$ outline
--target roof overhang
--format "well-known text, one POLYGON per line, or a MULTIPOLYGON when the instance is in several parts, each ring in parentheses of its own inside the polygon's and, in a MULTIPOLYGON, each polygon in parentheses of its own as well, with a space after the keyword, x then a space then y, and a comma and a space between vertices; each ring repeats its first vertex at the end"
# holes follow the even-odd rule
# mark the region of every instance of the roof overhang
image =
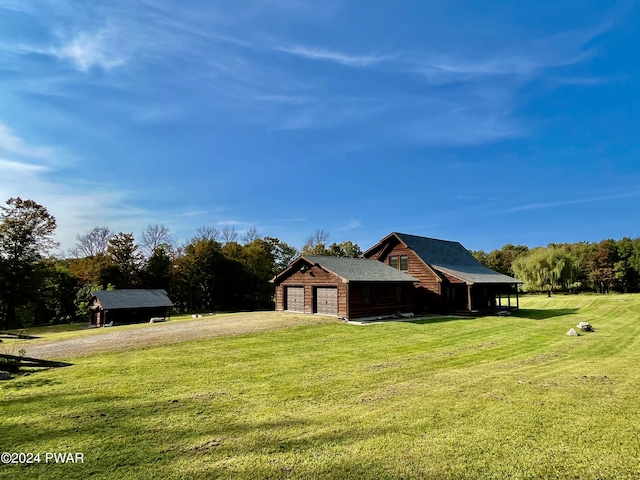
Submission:
POLYGON ((268 281, 275 284, 279 282, 280 280, 285 278, 296 271, 304 272, 315 266, 340 278, 344 283, 348 283, 350 281, 316 262, 314 262, 302 255, 293 260, 287 268, 277 275, 268 281))

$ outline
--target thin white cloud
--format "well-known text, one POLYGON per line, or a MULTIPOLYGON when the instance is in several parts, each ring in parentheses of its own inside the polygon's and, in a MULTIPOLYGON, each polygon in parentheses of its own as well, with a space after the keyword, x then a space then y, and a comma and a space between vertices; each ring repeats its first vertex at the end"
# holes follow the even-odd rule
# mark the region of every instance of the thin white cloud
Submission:
POLYGON ((5 125, 0 122, 0 147, 9 154, 0 158, 0 204, 12 197, 29 198, 44 206, 57 220, 56 240, 60 242, 64 250, 74 244, 76 234, 88 231, 95 226, 96 220, 108 224, 115 230, 132 231, 149 222, 150 215, 148 211, 134 206, 128 193, 124 191, 116 192, 110 188, 76 179, 67 176, 62 183, 52 179, 59 172, 56 167, 56 162, 47 157, 56 158, 60 156, 56 149, 33 146, 26 142, 5 125), (29 157, 29 161, 24 161, 16 157, 29 157), (43 158, 47 164, 42 163, 43 158))
POLYGON ((32 175, 45 172, 50 169, 41 165, 37 165, 11 160, 0 158, 0 170, 4 179, 8 178, 10 174, 19 176, 32 175))
POLYGON ((337 229, 341 232, 352 230, 361 228, 362 224, 361 220, 357 219, 350 219, 347 224, 337 229))
POLYGON ((254 97, 254 101, 264 102, 284 104, 302 104, 307 103, 310 99, 307 97, 303 96, 285 95, 274 94, 270 95, 258 95, 254 97))
POLYGON ((236 227, 247 227, 251 224, 249 222, 230 219, 226 219, 228 220, 220 220, 215 223, 215 225, 219 226, 236 227))
POLYGON ((594 50, 586 45, 611 27, 608 23, 588 29, 567 31, 559 34, 522 41, 514 44, 507 42, 498 46, 470 53, 457 52, 454 47, 447 52, 435 54, 429 53, 423 54, 415 53, 403 59, 401 63, 406 63, 409 71, 413 70, 435 84, 449 83, 488 77, 512 75, 528 77, 537 75, 544 70, 572 65, 594 56, 594 50))
POLYGON ((304 46, 297 46, 293 47, 277 47, 274 49, 311 60, 322 61, 328 61, 351 67, 365 67, 380 63, 393 57, 376 55, 350 55, 338 52, 334 52, 324 49, 309 48, 304 46))
POLYGON ((415 60, 409 61, 415 65, 415 71, 438 83, 444 83, 448 80, 455 81, 462 79, 472 79, 477 77, 507 75, 530 75, 544 69, 575 64, 591 56, 591 52, 586 51, 577 53, 573 52, 565 56, 555 52, 551 55, 547 52, 530 52, 508 53, 496 52, 492 57, 468 59, 463 57, 458 57, 454 54, 429 59, 415 60))
POLYGON ((60 59, 69 61, 79 70, 83 72, 87 72, 94 68, 101 69, 105 71, 109 71, 125 63, 128 57, 117 47, 117 43, 126 41, 123 39, 118 39, 119 35, 111 29, 104 28, 95 33, 83 32, 66 42, 60 47, 53 47, 48 50, 52 55, 60 59))
POLYGON ((505 209, 504 211, 509 213, 541 209, 551 208, 569 205, 588 203, 636 197, 640 196, 640 192, 630 192, 628 193, 599 196, 593 196, 553 202, 537 203, 532 203, 505 209))
POLYGON ((315 97, 308 97, 305 102, 298 105, 292 103, 288 108, 271 112, 280 115, 280 120, 271 120, 270 131, 289 131, 330 128, 340 125, 351 124, 378 115, 385 110, 386 106, 382 104, 376 99, 338 95, 326 95, 315 97))
POLYGON ((10 162, 0 161, 0 175, 3 179, 0 189, 0 203, 11 197, 29 198, 44 206, 58 220, 55 238, 60 244, 63 251, 74 246, 76 235, 87 232, 99 224, 108 225, 112 230, 137 233, 141 226, 156 222, 161 223, 162 219, 154 220, 157 214, 135 206, 135 202, 127 191, 116 192, 99 184, 87 183, 74 179, 67 179, 64 185, 49 178, 49 173, 56 173, 46 169, 25 167, 14 169, 10 162))
POLYGON ((24 140, 16 135, 4 124, 0 121, 0 150, 13 154, 33 158, 43 159, 51 156, 52 150, 47 147, 32 146, 27 144, 24 140))

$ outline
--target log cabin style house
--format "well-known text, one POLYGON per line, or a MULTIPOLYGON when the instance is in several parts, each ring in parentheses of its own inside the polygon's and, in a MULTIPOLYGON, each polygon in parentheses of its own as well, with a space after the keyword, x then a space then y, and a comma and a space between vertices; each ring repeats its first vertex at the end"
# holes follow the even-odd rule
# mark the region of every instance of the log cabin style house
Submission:
POLYGON ((523 283, 515 278, 496 272, 484 266, 463 246, 458 242, 436 239, 394 232, 363 253, 364 257, 374 259, 405 272, 419 280, 415 291, 416 312, 471 314, 486 314, 493 313, 497 310, 515 310, 519 309, 518 285, 523 283))
POLYGON ((414 308, 414 284, 417 280, 404 272, 372 259, 323 256, 308 256, 299 256, 282 272, 274 278, 276 311, 288 311, 329 315, 347 319, 375 317, 393 315, 399 313, 411 314, 414 308))
POLYGON ((91 324, 98 326, 147 322, 152 318, 169 318, 173 303, 168 297, 166 291, 162 289, 125 289, 121 290, 91 291, 92 298, 89 305, 90 319, 91 324))
POLYGON ((332 315, 347 319, 371 318, 401 313, 415 313, 490 314, 503 310, 515 310, 519 308, 518 287, 521 281, 486 268, 458 242, 449 241, 393 232, 365 252, 362 258, 345 258, 326 256, 299 256, 286 269, 274 278, 276 311, 289 311, 332 315))

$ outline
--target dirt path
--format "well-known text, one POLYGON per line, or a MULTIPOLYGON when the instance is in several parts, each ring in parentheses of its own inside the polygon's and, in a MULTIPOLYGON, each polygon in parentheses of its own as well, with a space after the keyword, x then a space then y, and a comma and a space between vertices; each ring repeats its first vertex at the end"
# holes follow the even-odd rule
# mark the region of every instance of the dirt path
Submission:
POLYGON ((79 337, 60 340, 29 340, 20 346, 26 350, 26 356, 47 359, 71 358, 90 354, 152 346, 163 345, 191 340, 264 331, 293 326, 314 324, 339 321, 334 318, 328 317, 271 312, 248 312, 250 313, 227 314, 186 321, 179 321, 151 324, 142 324, 134 328, 115 327, 96 330, 79 337))

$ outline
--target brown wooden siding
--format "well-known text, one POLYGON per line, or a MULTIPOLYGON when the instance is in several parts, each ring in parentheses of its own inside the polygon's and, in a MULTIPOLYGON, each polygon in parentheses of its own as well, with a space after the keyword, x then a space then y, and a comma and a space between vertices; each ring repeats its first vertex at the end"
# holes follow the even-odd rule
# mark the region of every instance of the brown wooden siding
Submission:
POLYGON ((399 312, 404 313, 414 312, 414 288, 412 284, 390 284, 386 283, 382 284, 370 283, 355 283, 350 285, 349 296, 349 318, 360 318, 394 314, 399 312), (364 292, 365 288, 370 289, 369 303, 365 303, 365 297, 364 292), (401 290, 401 298, 397 299, 396 292, 398 286, 401 290))
POLYGON ((466 284, 466 282, 456 277, 445 272, 441 272, 442 274, 445 278, 447 280, 451 283, 454 284, 466 284))
POLYGON ((398 312, 406 313, 415 312, 415 291, 412 283, 397 283, 363 282, 345 283, 343 279, 316 266, 311 266, 307 271, 296 270, 275 286, 276 311, 284 311, 286 307, 286 287, 304 287, 304 313, 322 313, 322 305, 318 308, 317 297, 323 288, 332 287, 337 290, 337 316, 345 318, 360 318, 394 314, 398 312), (366 285, 370 290, 370 303, 365 303, 363 293, 366 285), (396 287, 400 287, 400 292, 396 292, 396 287))
POLYGON ((430 312, 438 312, 442 310, 441 293, 441 280, 413 251, 401 243, 395 241, 388 247, 382 246, 375 251, 369 252, 369 258, 374 258, 388 265, 388 260, 389 256, 396 255, 400 256, 407 255, 408 259, 408 269, 406 273, 420 281, 416 286, 415 299, 415 312, 420 313, 425 311, 430 312))

